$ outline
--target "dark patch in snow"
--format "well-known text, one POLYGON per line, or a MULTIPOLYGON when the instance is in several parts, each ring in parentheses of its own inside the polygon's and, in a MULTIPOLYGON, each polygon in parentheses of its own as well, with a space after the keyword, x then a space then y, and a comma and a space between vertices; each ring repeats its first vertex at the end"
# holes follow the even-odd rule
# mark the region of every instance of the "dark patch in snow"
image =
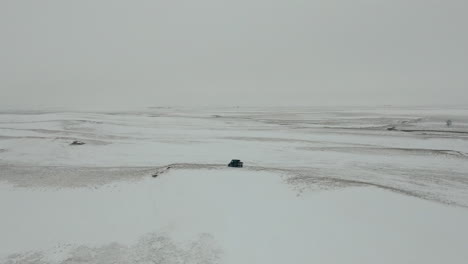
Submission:
POLYGON ((171 170, 171 166, 169 166, 161 168, 154 173, 153 173, 152 177, 156 178, 157 177, 160 175, 169 171, 170 168, 171 170))
POLYGON ((223 253, 218 244, 212 236, 208 234, 202 234, 192 241, 184 244, 177 243, 168 236, 150 233, 139 240, 136 244, 129 246, 113 243, 97 247, 81 246, 70 246, 63 248, 58 248, 57 251, 65 251, 66 255, 62 259, 52 260, 55 252, 37 251, 11 254, 4 259, 0 263, 7 264, 19 263, 26 264, 60 263, 65 264, 91 263, 102 264, 141 263, 188 264, 213 264, 220 263, 223 253))
POLYGON ((84 145, 87 143, 83 143, 85 142, 74 140, 76 141, 74 141, 71 143, 69 144, 72 145, 84 145))

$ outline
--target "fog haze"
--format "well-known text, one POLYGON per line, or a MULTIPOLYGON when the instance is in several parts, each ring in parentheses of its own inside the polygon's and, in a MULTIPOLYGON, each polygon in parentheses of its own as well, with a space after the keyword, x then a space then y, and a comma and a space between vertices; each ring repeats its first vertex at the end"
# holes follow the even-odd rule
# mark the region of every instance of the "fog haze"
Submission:
POLYGON ((0 102, 1 106, 26 108, 44 106, 86 108, 90 107, 177 106, 223 106, 246 105, 276 106, 303 105, 368 105, 383 104, 406 105, 465 104, 468 93, 468 66, 467 1, 404 0, 308 1, 245 0, 229 1, 202 0, 198 1, 118 1, 114 0, 88 1, 16 1, 0 0, 0 102))

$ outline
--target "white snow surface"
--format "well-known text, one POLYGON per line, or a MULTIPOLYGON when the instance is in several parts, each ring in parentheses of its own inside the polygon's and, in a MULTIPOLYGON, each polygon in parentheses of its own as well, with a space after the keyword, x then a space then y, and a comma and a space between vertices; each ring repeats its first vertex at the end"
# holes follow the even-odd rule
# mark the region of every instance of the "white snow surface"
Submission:
POLYGON ((302 108, 154 108, 122 112, 70 112, 56 111, 0 112, 0 263, 466 263, 468 254, 468 109, 460 108, 302 108), (232 159, 241 159, 246 166, 241 169, 225 166, 232 159), (80 146, 69 145, 75 140, 86 142, 80 146), (454 123, 449 128, 444 122, 449 119, 454 123))

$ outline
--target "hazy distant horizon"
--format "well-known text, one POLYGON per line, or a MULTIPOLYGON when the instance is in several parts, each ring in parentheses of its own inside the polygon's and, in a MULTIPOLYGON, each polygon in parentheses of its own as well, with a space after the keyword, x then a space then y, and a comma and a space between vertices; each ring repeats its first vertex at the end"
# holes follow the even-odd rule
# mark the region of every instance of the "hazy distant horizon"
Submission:
POLYGON ((362 0, 354 1, 325 0, 305 1, 270 1, 262 0, 216 1, 212 0, 190 1, 60 1, 56 0, 34 1, 0 1, 0 108, 32 109, 45 107, 79 109, 137 108, 155 106, 364 106, 386 105, 419 106, 467 106, 468 90, 468 34, 464 34, 468 23, 468 1, 413 0, 377 1, 362 0))
POLYGON ((199 110, 240 111, 258 110, 287 111, 296 111, 307 110, 316 111, 321 110, 325 111, 356 110, 369 110, 371 109, 382 110, 386 109, 391 110, 403 109, 412 110, 426 109, 437 110, 447 110, 451 109, 458 110, 468 110, 468 105, 461 104, 447 105, 439 105, 434 104, 430 105, 327 105, 290 105, 284 106, 264 105, 260 106, 246 105, 233 106, 227 105, 213 105, 207 106, 181 105, 127 106, 114 107, 108 106, 90 106, 86 107, 82 106, 25 106, 10 106, 0 105, 0 113, 6 114, 23 113, 40 113, 63 112, 84 112, 107 113, 157 112, 157 110, 166 111, 173 110, 175 111, 180 110, 182 111, 192 109, 199 110))

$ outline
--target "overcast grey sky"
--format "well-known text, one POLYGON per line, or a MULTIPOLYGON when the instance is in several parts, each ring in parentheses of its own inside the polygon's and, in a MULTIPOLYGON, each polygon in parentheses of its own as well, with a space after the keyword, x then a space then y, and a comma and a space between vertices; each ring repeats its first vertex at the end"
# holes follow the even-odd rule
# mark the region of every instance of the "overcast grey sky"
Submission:
POLYGON ((132 1, 108 0, 52 1, 40 0, 0 0, 0 103, 4 106, 33 107, 40 106, 67 106, 83 108, 101 106, 118 107, 170 105, 336 105, 377 104, 467 104, 468 98, 468 0, 342 0, 237 0, 233 1, 211 0, 132 1))

